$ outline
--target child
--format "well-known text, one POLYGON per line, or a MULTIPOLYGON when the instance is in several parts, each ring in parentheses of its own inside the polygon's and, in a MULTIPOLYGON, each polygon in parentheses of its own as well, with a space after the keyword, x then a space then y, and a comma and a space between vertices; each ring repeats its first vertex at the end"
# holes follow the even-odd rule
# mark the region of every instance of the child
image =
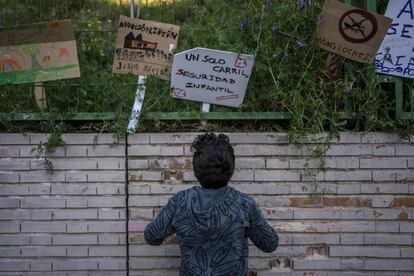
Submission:
POLYGON ((197 137, 192 144, 194 174, 202 187, 193 187, 180 192, 173 196, 152 223, 146 227, 144 235, 146 242, 152 245, 160 245, 165 238, 175 233, 179 242, 181 253, 181 270, 180 275, 191 276, 201 275, 206 276, 243 276, 247 274, 248 260, 248 245, 247 236, 260 249, 265 252, 271 252, 277 249, 278 243, 278 236, 262 215, 253 198, 232 188, 227 185, 234 172, 235 166, 235 158, 233 149, 227 136, 222 134, 207 133, 197 137))

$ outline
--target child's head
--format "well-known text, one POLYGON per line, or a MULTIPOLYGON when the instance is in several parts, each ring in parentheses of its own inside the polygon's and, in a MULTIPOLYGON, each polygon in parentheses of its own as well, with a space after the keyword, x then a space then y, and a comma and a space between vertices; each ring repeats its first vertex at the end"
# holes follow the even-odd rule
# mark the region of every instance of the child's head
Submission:
POLYGON ((229 139, 226 135, 222 134, 217 135, 213 133, 205 133, 207 134, 197 136, 193 142, 190 149, 194 152, 193 159, 193 166, 194 174, 202 187, 216 189, 226 186, 234 173, 235 165, 235 159, 233 147, 229 144, 229 139))

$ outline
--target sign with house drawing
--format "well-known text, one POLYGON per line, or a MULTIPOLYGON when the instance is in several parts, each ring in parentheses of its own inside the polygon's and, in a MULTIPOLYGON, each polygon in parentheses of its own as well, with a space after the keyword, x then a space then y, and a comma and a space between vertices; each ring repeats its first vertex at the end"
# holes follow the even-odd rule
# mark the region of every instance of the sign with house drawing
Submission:
POLYGON ((30 25, 23 29, 4 31, 0 32, 0 85, 39 82, 54 80, 80 77, 79 65, 75 38, 72 26, 70 20, 64 20, 60 21, 53 21, 46 23, 39 23, 30 25))
POLYGON ((169 80, 171 76, 171 69, 174 53, 177 43, 180 26, 151 21, 135 19, 124 16, 120 16, 118 26, 118 30, 112 72, 124 74, 131 73, 136 75, 147 76, 152 75, 165 80, 169 80))

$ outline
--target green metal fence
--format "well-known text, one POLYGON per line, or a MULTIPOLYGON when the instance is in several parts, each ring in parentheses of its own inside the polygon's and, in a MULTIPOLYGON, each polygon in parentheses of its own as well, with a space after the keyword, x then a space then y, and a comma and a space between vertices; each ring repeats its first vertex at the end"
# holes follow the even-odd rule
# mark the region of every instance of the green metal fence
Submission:
MULTIPOLYGON (((0 29, 8 29, 27 24, 59 19, 71 19, 74 25, 78 48, 81 69, 90 63, 90 57, 98 62, 104 62, 107 67, 111 67, 113 47, 111 44, 115 41, 116 26, 114 24, 120 14, 129 15, 129 1, 91 0, 81 0, 77 1, 69 0, 60 1, 54 0, 0 0, 0 29), (95 36, 99 33, 99 39, 105 44, 99 48, 84 49, 84 43, 90 41, 90 36, 95 36), (100 22, 107 22, 98 29, 86 19, 96 16, 100 22), (73 8, 80 10, 82 14, 73 14, 73 8)), ((87 94, 105 93, 108 100, 115 95, 121 97, 120 91, 129 90, 128 97, 132 97, 136 87, 136 77, 130 76, 113 76, 118 79, 124 79, 121 86, 113 87, 107 83, 98 81, 99 75, 88 67, 81 72, 82 78, 75 80, 66 80, 44 84, 46 91, 47 97, 53 97, 53 93, 63 89, 75 94, 74 98, 81 93, 87 94)), ((286 112, 217 112, 205 113, 197 111, 185 112, 150 112, 143 114, 144 120, 262 120, 270 120, 288 119, 292 116, 286 112)), ((116 117, 114 112, 71 112, 69 107, 62 120, 75 121, 112 120, 116 117)), ((19 121, 38 121, 50 119, 52 115, 48 113, 0 113, 0 118, 4 120, 19 121)), ((166 12, 164 1, 159 0, 156 4, 143 0, 141 15, 156 21, 161 12, 166 12)), ((176 19, 179 7, 173 1, 168 6, 172 24, 176 19)), ((33 88, 33 84, 23 84, 23 85, 8 87, 11 93, 15 92, 11 90, 25 90, 29 94, 33 88)), ((190 32, 205 31, 205 29, 188 29, 181 32, 190 32)), ((67 101, 68 106, 78 104, 72 98, 67 101)), ((188 20, 188 11, 185 11, 185 16, 188 20)), ((132 101, 128 107, 132 108, 132 101)), ((94 101, 93 96, 89 100, 94 101)))
MULTIPOLYGON (((74 106, 82 104, 73 100, 80 95, 90 94, 88 99, 93 102, 96 93, 104 93, 108 99, 130 97, 129 104, 121 107, 128 114, 132 106, 133 93, 136 88, 136 76, 110 76, 117 80, 115 87, 110 81, 102 81, 100 72, 94 70, 94 65, 100 64, 110 69, 116 28, 114 24, 120 14, 129 15, 129 1, 93 0, 81 0, 77 1, 69 0, 0 0, 0 29, 6 29, 12 26, 57 19, 73 19, 81 66, 85 68, 80 79, 68 80, 45 84, 47 96, 52 98, 55 91, 67 91, 68 99, 67 104, 62 98, 62 105, 68 105, 62 120, 77 121, 88 121, 111 120, 115 119, 115 113, 109 110, 119 108, 116 100, 103 103, 104 109, 100 110, 89 110, 85 112, 72 112, 74 106), (89 47, 90 41, 102 43, 101 47, 89 47), (98 24, 91 23, 88 19, 96 16, 98 24), (75 11, 82 11, 79 15, 75 11)), ((183 112, 145 112, 142 119, 147 120, 287 120, 293 117, 290 112, 263 112, 259 111, 251 112, 213 112, 205 113, 193 108, 198 105, 191 104, 189 109, 195 111, 183 112)), ((401 78, 389 77, 380 77, 380 81, 394 84, 396 104, 396 119, 414 119, 413 102, 413 91, 404 91, 404 82, 401 78), (411 93, 408 97, 403 94, 411 93)), ((155 20, 161 17, 161 13, 168 13, 173 24, 177 18, 177 14, 183 14, 184 18, 188 19, 188 11, 177 8, 174 1, 167 7, 162 0, 153 5, 144 0, 142 14, 146 17, 155 20)), ((0 114, 0 119, 14 121, 38 121, 50 119, 52 115, 48 113, 31 112, 25 113, 8 112, 0 114)), ((373 11, 377 9, 377 4, 375 0, 365 0, 366 8, 373 11)), ((33 85, 27 84, 18 86, 20 90, 32 91, 33 85)), ((182 32, 202 32, 206 29, 183 29, 182 32)), ((346 110, 339 115, 345 118, 351 114, 353 110, 346 110)), ((12 93, 16 86, 7 88, 12 93)), ((353 0, 345 0, 345 2, 351 4, 353 0)), ((109 78, 106 74, 103 78, 109 78)))

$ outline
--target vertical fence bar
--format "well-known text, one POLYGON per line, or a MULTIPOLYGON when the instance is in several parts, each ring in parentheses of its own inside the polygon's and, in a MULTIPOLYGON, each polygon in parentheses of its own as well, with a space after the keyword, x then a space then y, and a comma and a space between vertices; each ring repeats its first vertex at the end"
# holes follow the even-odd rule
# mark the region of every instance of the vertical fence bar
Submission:
POLYGON ((377 5, 376 0, 366 0, 366 7, 368 11, 376 12, 377 10, 377 5))
POLYGON ((137 4, 137 13, 136 18, 140 18, 140 15, 142 6, 142 2, 143 1, 139 0, 137 4))
POLYGON ((3 0, 0 0, 0 26, 3 26, 3 0))
POLYGON ((395 88, 396 106, 396 115, 397 119, 403 119, 404 112, 403 109, 403 83, 401 79, 397 78, 394 77, 393 79, 395 84, 395 88))
POLYGON ((135 17, 134 8, 134 0, 131 0, 130 3, 130 17, 133 18, 135 17))
MULTIPOLYGON (((352 99, 349 94, 350 94, 348 90, 347 93, 347 94, 344 99, 344 104, 345 114, 347 114, 347 116, 351 116, 353 109, 353 103, 352 99)), ((352 5, 352 0, 344 0, 344 3, 348 5, 352 5)), ((345 62, 344 65, 344 69, 346 69, 347 66, 345 62)), ((345 75, 345 80, 346 82, 347 78, 345 75)), ((346 70, 344 70, 345 71, 346 73, 346 70)))
MULTIPOLYGON (((14 24, 11 25, 18 25, 19 23, 20 22, 16 20, 18 20, 18 16, 15 16, 14 19, 14 24)), ((17 7, 16 4, 16 0, 13 0, 13 7, 17 7)))

